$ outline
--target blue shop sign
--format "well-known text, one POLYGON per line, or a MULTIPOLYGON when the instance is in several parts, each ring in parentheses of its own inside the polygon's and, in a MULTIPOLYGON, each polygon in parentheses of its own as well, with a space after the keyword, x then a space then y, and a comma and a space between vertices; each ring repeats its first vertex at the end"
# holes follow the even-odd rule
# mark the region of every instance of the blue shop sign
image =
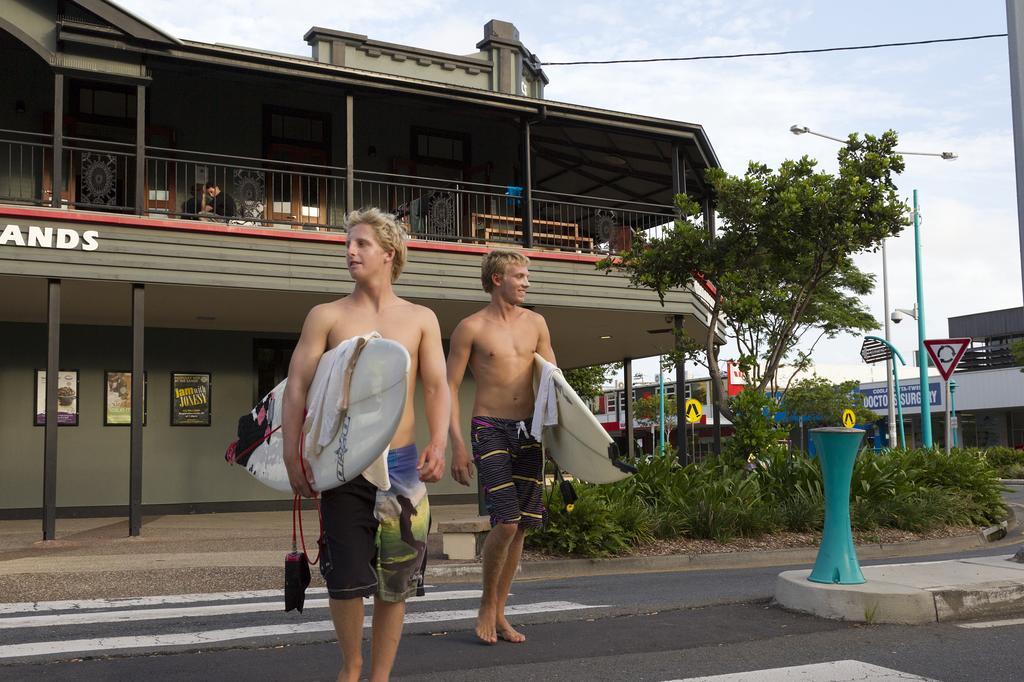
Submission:
MULTIPOLYGON (((888 395, 886 386, 863 389, 859 389, 864 399, 864 405, 869 409, 883 413, 888 410, 888 395)), ((921 394, 919 382, 911 384, 901 384, 900 393, 903 408, 921 407, 921 394)), ((931 407, 943 406, 943 394, 941 382, 929 383, 929 396, 931 407)))

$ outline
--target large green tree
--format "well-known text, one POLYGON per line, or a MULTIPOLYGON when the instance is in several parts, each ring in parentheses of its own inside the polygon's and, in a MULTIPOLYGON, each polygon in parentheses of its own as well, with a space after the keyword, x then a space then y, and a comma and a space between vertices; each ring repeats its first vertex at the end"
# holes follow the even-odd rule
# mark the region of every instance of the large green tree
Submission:
POLYGON ((904 169, 903 159, 895 150, 898 135, 891 130, 879 136, 851 134, 838 154, 838 173, 818 171, 817 162, 807 157, 784 161, 777 170, 752 161, 743 177, 731 175, 720 169, 708 170, 707 179, 714 196, 720 227, 713 236, 705 227, 699 205, 684 194, 675 198, 680 217, 662 236, 640 236, 624 254, 602 261, 598 267, 625 270, 634 284, 654 289, 663 301, 669 289, 687 287, 698 279, 710 282, 713 303, 705 338, 693 340, 712 376, 712 400, 727 417, 731 414, 719 370, 719 334, 732 338, 739 347, 739 363, 751 387, 760 392, 774 390, 780 364, 807 365, 816 341, 846 332, 860 332, 878 327, 863 299, 873 289, 873 277, 855 267, 852 255, 878 249, 883 239, 898 235, 908 223, 906 204, 899 197, 892 178, 904 169))

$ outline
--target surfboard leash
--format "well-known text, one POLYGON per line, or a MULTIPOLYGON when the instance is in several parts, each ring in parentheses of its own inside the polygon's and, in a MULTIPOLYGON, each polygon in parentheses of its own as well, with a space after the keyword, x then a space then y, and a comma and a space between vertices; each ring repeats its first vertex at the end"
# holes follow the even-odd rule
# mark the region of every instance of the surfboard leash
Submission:
MULTIPOLYGON (((297 553, 297 534, 302 547, 302 554, 310 565, 318 565, 322 554, 324 537, 322 509, 319 495, 313 498, 316 502, 320 532, 318 538, 318 553, 315 560, 310 561, 305 544, 301 513, 302 495, 295 494, 293 498, 293 519, 292 553, 297 553)), ((299 459, 304 478, 306 475, 304 460, 304 437, 299 442, 299 459)))

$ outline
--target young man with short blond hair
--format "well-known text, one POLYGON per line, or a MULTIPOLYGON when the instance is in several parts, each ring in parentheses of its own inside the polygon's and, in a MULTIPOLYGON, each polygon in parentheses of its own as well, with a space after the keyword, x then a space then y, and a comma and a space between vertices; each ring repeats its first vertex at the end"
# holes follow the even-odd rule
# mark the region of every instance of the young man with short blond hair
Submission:
POLYGON ((330 611, 344 660, 338 680, 359 680, 362 666, 363 597, 374 596, 370 681, 388 680, 401 637, 406 598, 422 592, 430 514, 424 483, 438 481, 443 473, 450 406, 439 324, 433 311, 397 297, 392 288, 406 261, 405 233, 391 215, 371 209, 351 213, 347 218, 346 263, 356 287, 348 296, 314 307, 307 316, 289 368, 283 415, 284 459, 294 493, 309 497, 316 495, 299 462, 299 444, 307 393, 322 353, 349 338, 373 332, 402 344, 410 354, 410 378, 405 410, 392 441, 385 481, 372 468, 356 479, 322 494, 321 503, 325 540, 320 567, 328 587, 330 611), (414 397, 417 375, 423 386, 430 441, 422 453, 416 453, 414 397))
POLYGON ((540 444, 530 436, 530 423, 534 408, 533 372, 535 352, 555 364, 548 327, 542 316, 522 307, 529 285, 529 259, 519 251, 493 250, 482 259, 481 280, 484 291, 492 295, 488 306, 461 321, 452 334, 447 370, 452 409, 450 435, 452 446, 452 478, 468 487, 474 465, 484 489, 492 528, 483 547, 483 593, 476 626, 477 638, 492 645, 499 639, 512 642, 525 642, 525 635, 515 630, 505 617, 505 606, 522 551, 525 529, 543 527, 545 513, 542 502, 543 482, 543 456, 540 444), (460 428, 458 394, 467 366, 472 372, 476 385, 471 424, 472 462, 460 428))

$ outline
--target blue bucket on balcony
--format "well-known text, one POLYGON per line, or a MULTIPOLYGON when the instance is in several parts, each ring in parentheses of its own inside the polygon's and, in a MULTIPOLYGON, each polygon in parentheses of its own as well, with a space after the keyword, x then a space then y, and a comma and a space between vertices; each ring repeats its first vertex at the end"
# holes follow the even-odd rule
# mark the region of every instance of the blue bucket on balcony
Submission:
POLYGON ((518 208, 520 204, 522 195, 524 188, 520 186, 506 186, 506 196, 513 197, 507 200, 508 206, 514 208, 518 208))

